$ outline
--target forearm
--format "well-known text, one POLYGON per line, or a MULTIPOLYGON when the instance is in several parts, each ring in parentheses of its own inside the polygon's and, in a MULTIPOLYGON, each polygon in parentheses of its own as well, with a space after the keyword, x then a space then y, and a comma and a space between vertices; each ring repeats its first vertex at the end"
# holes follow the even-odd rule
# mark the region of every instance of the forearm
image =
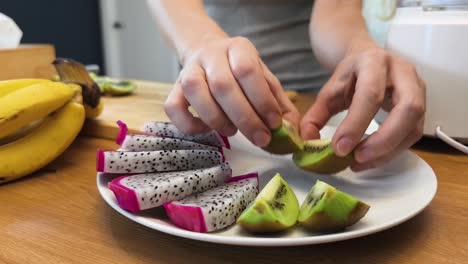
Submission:
POLYGON ((175 50, 180 61, 183 65, 187 55, 203 43, 213 38, 222 37, 227 37, 226 33, 206 14, 201 0, 148 0, 148 3, 158 25, 175 50))
POLYGON ((337 65, 349 52, 362 50, 371 47, 376 47, 376 43, 372 39, 368 33, 364 18, 361 13, 362 9, 362 0, 317 0, 314 7, 312 15, 309 29, 312 47, 315 54, 320 63, 330 70, 334 70, 337 65))

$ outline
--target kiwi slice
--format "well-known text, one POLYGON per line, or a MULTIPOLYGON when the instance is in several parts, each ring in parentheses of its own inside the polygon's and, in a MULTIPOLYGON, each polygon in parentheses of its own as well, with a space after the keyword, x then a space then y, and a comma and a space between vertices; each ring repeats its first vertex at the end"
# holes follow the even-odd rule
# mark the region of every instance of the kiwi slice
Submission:
POLYGON ((117 82, 111 82, 109 86, 106 89, 106 93, 113 95, 126 95, 132 93, 136 88, 136 84, 130 81, 119 81, 117 82))
POLYGON ((97 83, 101 91, 101 93, 106 93, 112 95, 126 95, 132 93, 136 88, 136 84, 130 81, 113 81, 109 78, 104 76, 99 76, 94 73, 90 72, 92 73, 89 73, 90 77, 97 83))
POLYGON ((332 186, 324 182, 317 180, 314 186, 312 187, 301 206, 297 221, 303 226, 309 230, 317 232, 328 232, 339 231, 354 224, 364 217, 369 210, 370 206, 360 201, 351 195, 339 190, 332 186))
POLYGON ((251 232, 272 232, 284 230, 294 225, 295 225, 299 211, 299 204, 295 194, 278 172, 267 184, 262 190, 252 204, 245 209, 238 219, 237 222, 241 227, 251 232))
POLYGON ((351 165, 355 162, 354 157, 352 153, 344 157, 340 157, 335 154, 331 144, 331 139, 321 139, 319 140, 310 140, 305 142, 303 150, 293 154, 293 160, 296 166, 305 170, 314 172, 322 174, 331 174, 339 172, 345 169, 351 165))
POLYGON ((278 128, 271 131, 272 135, 272 138, 268 146, 264 147, 264 150, 273 154, 287 154, 300 151, 303 149, 303 141, 299 134, 299 133, 295 126, 288 121, 284 119, 282 121, 282 125, 278 128))

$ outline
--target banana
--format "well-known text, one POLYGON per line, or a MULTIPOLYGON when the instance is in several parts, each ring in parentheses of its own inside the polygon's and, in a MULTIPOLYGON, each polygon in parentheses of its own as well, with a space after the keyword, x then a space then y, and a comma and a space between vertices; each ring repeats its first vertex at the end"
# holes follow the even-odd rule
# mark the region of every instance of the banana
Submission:
POLYGON ((103 100, 101 100, 96 108, 93 108, 88 105, 85 104, 86 117, 89 118, 95 118, 99 116, 102 113, 104 105, 102 101, 103 100))
POLYGON ((60 155, 74 140, 82 127, 85 119, 85 113, 84 106, 76 101, 72 100, 45 120, 41 126, 34 130, 24 137, 6 145, 0 146, 0 183, 7 182, 29 174, 43 167, 60 155))
POLYGON ((10 135, 30 123, 45 117, 54 111, 63 106, 69 101, 70 101, 77 91, 74 87, 62 83, 50 82, 46 82, 42 83, 38 83, 12 92, 0 98, 0 139, 10 135))
POLYGON ((61 58, 57 58, 53 63, 61 81, 65 83, 73 83, 78 84, 82 87, 83 101, 86 107, 85 109, 87 113, 87 118, 94 118, 101 114, 103 107, 103 103, 100 99, 101 95, 101 91, 98 85, 91 77, 84 65, 76 61, 71 59, 61 58))
POLYGON ((21 89, 34 84, 42 83, 51 82, 51 81, 44 79, 13 79, 15 80, 10 80, 0 81, 0 97, 1 97, 15 91, 19 89, 21 89))

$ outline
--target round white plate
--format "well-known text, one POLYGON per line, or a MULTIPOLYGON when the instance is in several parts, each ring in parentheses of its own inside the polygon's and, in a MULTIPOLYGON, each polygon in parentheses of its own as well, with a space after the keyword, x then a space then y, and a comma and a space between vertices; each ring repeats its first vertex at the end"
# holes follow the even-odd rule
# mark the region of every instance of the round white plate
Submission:
MULTIPOLYGON (((97 183, 100 194, 109 205, 124 216, 138 223, 159 231, 181 237, 208 242, 252 246, 289 246, 324 243, 354 238, 378 232, 399 224, 409 219, 417 214, 429 204, 435 195, 437 187, 437 179, 432 169, 420 158, 411 152, 407 151, 382 168, 371 170, 361 173, 354 173, 348 169, 335 176, 319 175, 297 169, 291 161, 290 155, 284 156, 273 156, 252 145, 240 133, 230 139, 232 150, 226 150, 226 157, 232 168, 234 175, 257 171, 260 175, 260 184, 262 188, 274 174, 279 172, 292 187, 301 203, 317 178, 353 195, 369 204, 371 208, 368 213, 361 221, 342 232, 328 234, 310 233, 297 226, 283 233, 268 235, 253 235, 245 232, 235 225, 224 230, 212 233, 198 233, 184 230, 172 225, 166 216, 162 208, 151 209, 140 213, 130 213, 120 208, 112 192, 107 188, 107 184, 111 179, 101 173, 97 178, 97 183)), ((331 137, 334 131, 332 127, 327 127, 321 131, 322 137, 331 137)))

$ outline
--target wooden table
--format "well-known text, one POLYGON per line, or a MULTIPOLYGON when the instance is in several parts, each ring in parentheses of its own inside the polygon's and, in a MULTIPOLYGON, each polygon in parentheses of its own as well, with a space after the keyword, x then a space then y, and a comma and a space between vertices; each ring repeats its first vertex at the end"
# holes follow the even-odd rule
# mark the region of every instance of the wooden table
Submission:
MULTIPOLYGON (((63 155, 45 170, 13 183, 0 186, 0 263, 206 263, 468 263, 468 156, 463 156, 437 140, 424 139, 412 149, 431 165, 438 177, 439 183, 438 193, 430 206, 414 218, 394 228, 369 236, 346 241, 320 245, 284 248, 260 248, 220 245, 189 240, 164 234, 130 221, 109 207, 101 198, 97 191, 95 169, 95 152, 98 147, 108 149, 116 146, 109 140, 80 136, 63 155)), ((303 110, 310 101, 307 96, 301 96, 297 102, 303 110)))

